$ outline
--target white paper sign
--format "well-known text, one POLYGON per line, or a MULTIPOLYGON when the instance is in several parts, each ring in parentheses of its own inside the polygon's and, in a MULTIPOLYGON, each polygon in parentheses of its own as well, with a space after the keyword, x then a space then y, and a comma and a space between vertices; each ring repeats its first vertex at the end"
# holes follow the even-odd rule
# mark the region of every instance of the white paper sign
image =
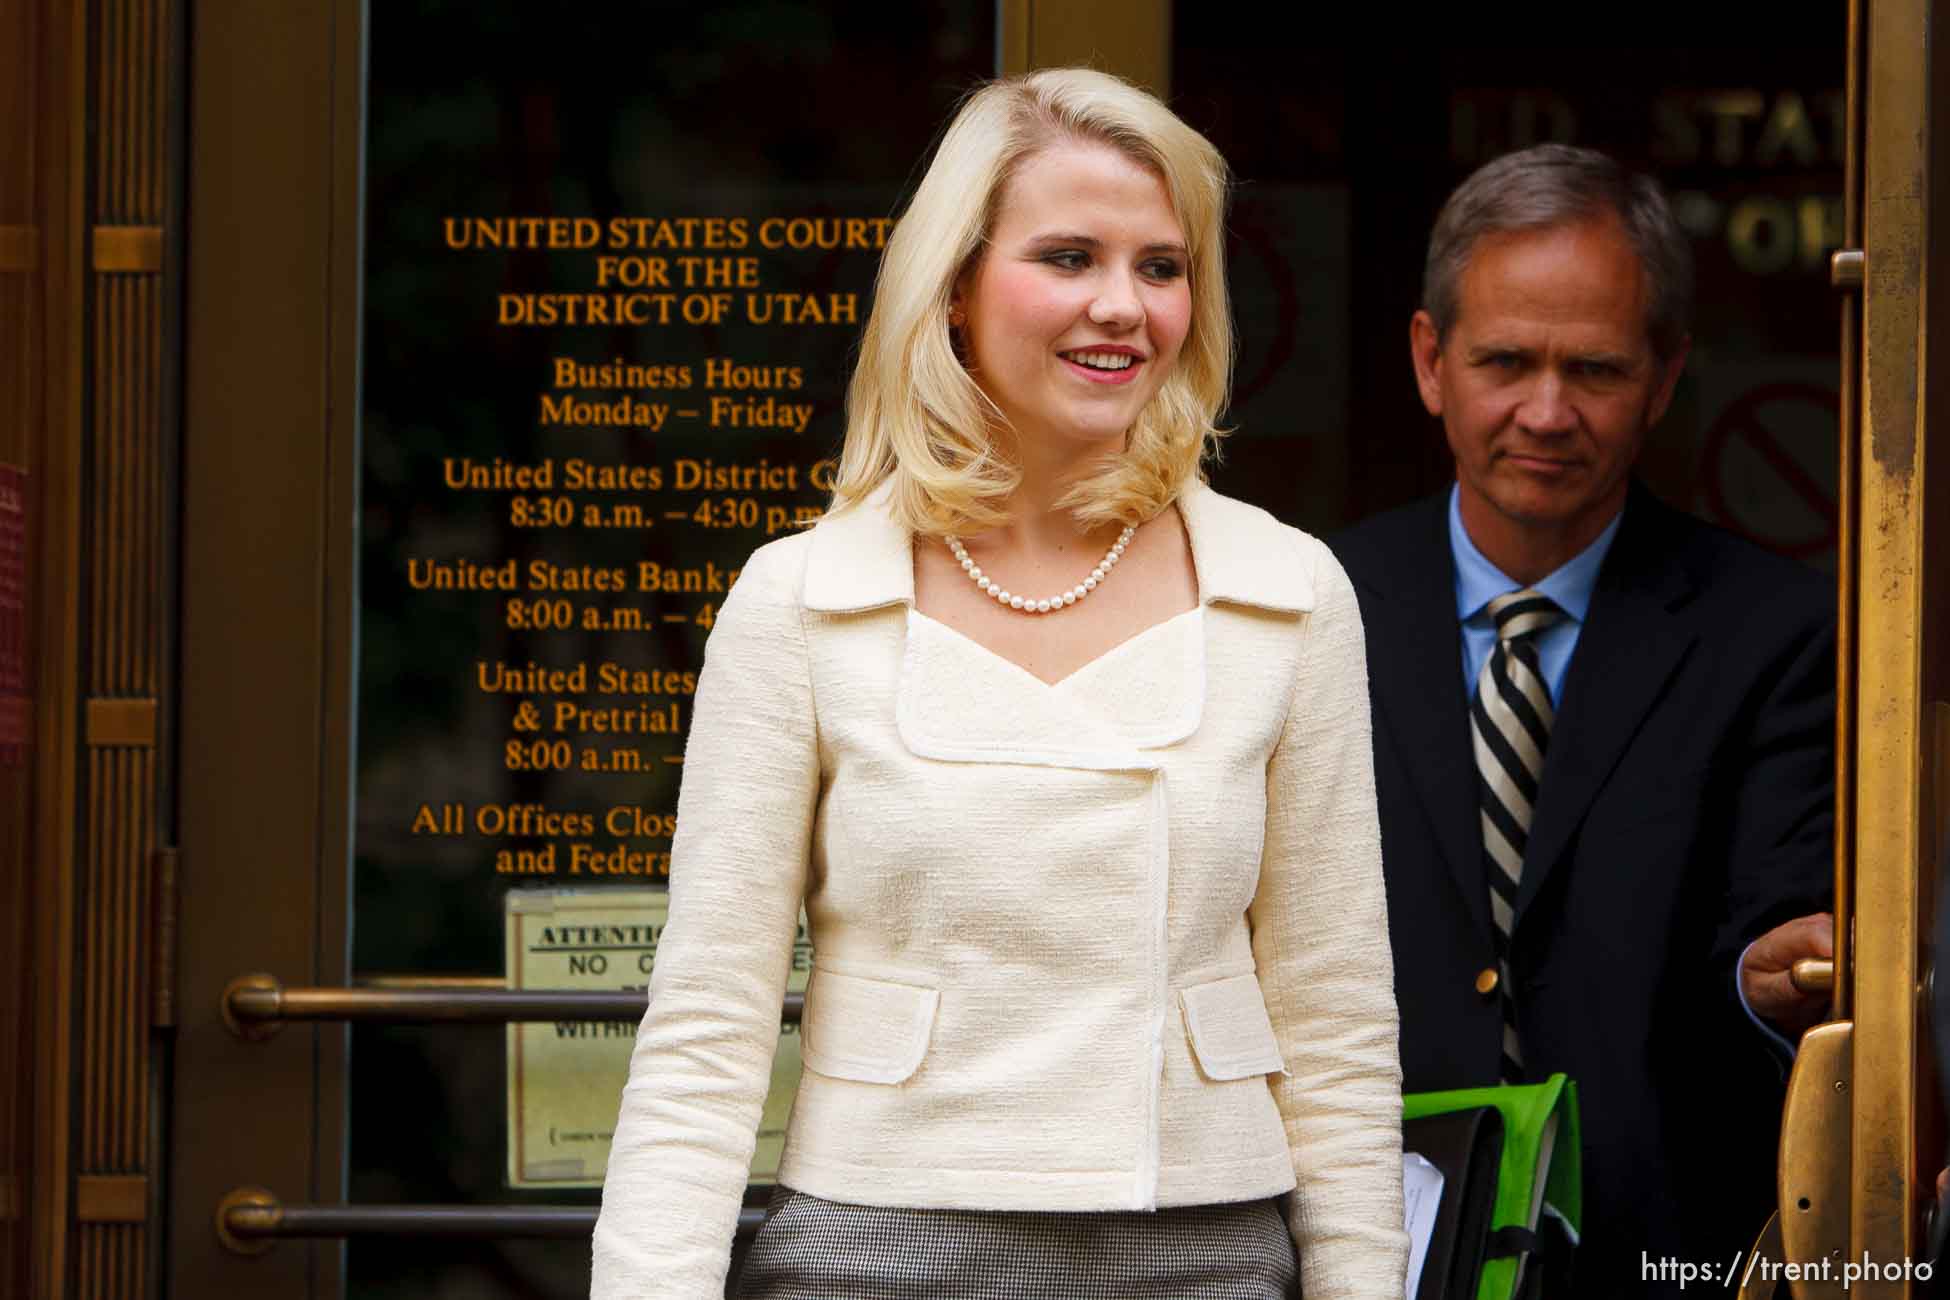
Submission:
MULTIPOLYGON (((507 1033, 508 1179, 512 1187, 595 1187, 601 1184, 637 1027, 634 1022, 546 1022, 510 1025, 507 1033)), ((668 893, 660 888, 575 890, 512 890, 505 896, 506 978, 509 988, 618 990, 646 988, 667 914, 668 893)), ((753 1160, 752 1181, 774 1182, 801 1067, 798 1025, 783 1026, 753 1160)), ((804 992, 810 967, 811 951, 802 914, 788 989, 804 992)))

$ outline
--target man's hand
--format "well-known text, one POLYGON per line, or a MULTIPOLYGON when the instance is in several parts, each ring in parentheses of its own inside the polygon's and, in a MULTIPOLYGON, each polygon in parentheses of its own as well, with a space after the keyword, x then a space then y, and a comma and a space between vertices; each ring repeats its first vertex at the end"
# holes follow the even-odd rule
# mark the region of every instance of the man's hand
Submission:
POLYGON ((1738 973, 1742 993, 1754 1013, 1774 1023, 1792 1038, 1819 1021, 1829 1003, 1828 993, 1804 993, 1793 986, 1789 972, 1796 961, 1809 958, 1832 959, 1834 950, 1833 919, 1829 913, 1816 913, 1786 922, 1757 939, 1746 951, 1738 973))

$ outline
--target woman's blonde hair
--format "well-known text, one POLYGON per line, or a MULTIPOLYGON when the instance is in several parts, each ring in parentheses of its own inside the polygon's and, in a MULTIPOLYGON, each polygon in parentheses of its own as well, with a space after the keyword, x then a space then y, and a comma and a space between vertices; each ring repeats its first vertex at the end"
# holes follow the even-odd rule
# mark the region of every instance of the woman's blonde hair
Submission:
POLYGON ((1139 523, 1160 511, 1198 477, 1201 460, 1219 435, 1214 423, 1226 399, 1234 345, 1223 265, 1223 224, 1229 171, 1217 150, 1153 96, 1114 76, 1089 69, 1051 69, 989 83, 969 94, 941 139, 930 166, 887 243, 847 400, 848 426, 834 491, 833 509, 850 507, 892 479, 891 508, 899 520, 922 536, 978 531, 1004 522, 1003 502, 1016 486, 1020 470, 992 445, 988 431, 1002 416, 958 358, 947 317, 957 283, 984 254, 1007 184, 1025 160, 1059 141, 1097 142, 1110 146, 1160 176, 1187 242, 1192 314, 1176 366, 1132 425, 1125 452, 1073 487, 1058 504, 1083 524, 1139 523))

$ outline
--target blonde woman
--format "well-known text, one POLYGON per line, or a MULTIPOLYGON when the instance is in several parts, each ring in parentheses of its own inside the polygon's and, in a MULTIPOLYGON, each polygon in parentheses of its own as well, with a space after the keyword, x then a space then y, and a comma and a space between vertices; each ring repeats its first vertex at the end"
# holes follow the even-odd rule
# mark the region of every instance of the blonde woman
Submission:
POLYGON ((756 552, 712 631, 688 744, 665 930, 617 1128, 595 1241, 594 1296, 716 1298, 722 1290, 802 901, 817 953, 801 1023, 804 1066, 771 1215, 740 1279, 746 1297, 1281 1297, 1299 1274, 1308 1297, 1398 1298, 1403 1292, 1398 1064, 1359 613, 1344 575, 1321 543, 1201 484, 1232 356, 1221 247, 1227 170, 1213 147, 1150 96, 1104 73, 1060 69, 984 86, 961 107, 887 248, 849 397, 849 426, 833 508, 813 530, 756 552))

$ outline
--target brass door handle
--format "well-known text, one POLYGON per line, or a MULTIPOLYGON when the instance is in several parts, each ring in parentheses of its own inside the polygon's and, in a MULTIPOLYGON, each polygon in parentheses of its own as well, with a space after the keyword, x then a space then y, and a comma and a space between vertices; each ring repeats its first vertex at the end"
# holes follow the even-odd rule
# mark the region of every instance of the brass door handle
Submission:
MULTIPOLYGON (((273 976, 259 973, 237 977, 226 986, 220 1003, 224 1021, 234 1035, 250 1041, 267 1038, 291 1021, 415 1024, 434 1023, 470 1023, 481 1024, 562 1021, 635 1021, 642 1018, 648 1001, 644 991, 506 989, 502 988, 286 987, 273 976)), ((787 993, 782 1009, 784 1023, 797 1023, 802 1010, 803 994, 787 993)))
POLYGON ((1843 248, 1832 252, 1830 260, 1831 286, 1843 290, 1860 290, 1865 280, 1865 250, 1843 248))
MULTIPOLYGON (((226 1249, 238 1254, 261 1254, 284 1239, 338 1239, 373 1236, 467 1238, 584 1238, 593 1231, 598 1211, 596 1206, 414 1205, 285 1205, 272 1193, 260 1187, 239 1187, 224 1197, 216 1208, 216 1233, 226 1249)), ((742 1237, 756 1232, 766 1218, 764 1208, 747 1206, 740 1211, 737 1232, 742 1237)))
POLYGON ((1790 981, 1797 990, 1806 993, 1833 993, 1835 980, 1834 962, 1828 959, 1804 958, 1793 963, 1790 969, 1790 981))

